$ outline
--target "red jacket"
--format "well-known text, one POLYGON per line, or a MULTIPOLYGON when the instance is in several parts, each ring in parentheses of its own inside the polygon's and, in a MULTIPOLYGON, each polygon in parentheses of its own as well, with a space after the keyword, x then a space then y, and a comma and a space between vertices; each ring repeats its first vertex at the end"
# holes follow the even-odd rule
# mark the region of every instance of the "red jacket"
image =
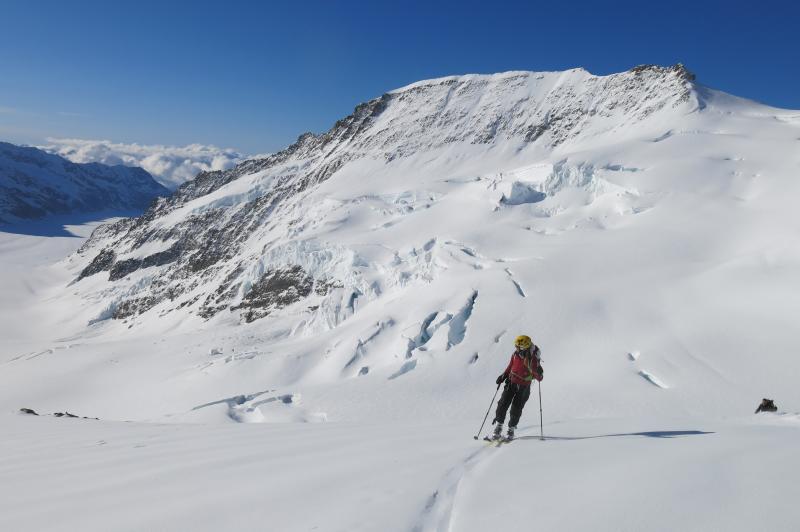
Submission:
POLYGON ((542 376, 541 366, 539 360, 539 350, 537 346, 533 347, 534 356, 530 357, 525 357, 521 355, 516 351, 512 354, 511 359, 504 373, 512 383, 520 385, 529 386, 534 378, 541 382, 542 376))

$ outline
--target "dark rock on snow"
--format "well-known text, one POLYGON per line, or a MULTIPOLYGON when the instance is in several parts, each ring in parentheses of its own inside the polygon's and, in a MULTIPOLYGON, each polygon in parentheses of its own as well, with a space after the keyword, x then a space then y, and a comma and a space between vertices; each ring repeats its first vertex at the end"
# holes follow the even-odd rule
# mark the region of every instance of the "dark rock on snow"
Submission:
POLYGON ((774 412, 778 409, 774 402, 774 400, 770 399, 764 398, 761 403, 756 410, 755 413, 764 412, 774 412))

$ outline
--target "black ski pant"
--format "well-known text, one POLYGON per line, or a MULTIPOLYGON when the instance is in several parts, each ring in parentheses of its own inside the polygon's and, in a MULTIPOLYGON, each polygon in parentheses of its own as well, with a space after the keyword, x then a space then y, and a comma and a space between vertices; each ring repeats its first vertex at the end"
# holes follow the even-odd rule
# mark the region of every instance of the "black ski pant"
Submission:
POLYGON ((520 418, 525 404, 530 396, 530 386, 516 384, 509 381, 507 381, 497 407, 495 418, 495 422, 503 424, 510 405, 510 415, 509 426, 516 427, 520 418))

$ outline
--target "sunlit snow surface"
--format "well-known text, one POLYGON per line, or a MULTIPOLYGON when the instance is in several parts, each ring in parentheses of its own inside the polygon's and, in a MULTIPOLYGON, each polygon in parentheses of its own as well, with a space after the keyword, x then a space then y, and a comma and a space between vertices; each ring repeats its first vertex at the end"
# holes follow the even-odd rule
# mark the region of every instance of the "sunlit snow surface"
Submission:
MULTIPOLYGON (((488 145, 456 141, 415 151, 434 136, 403 139, 403 153, 389 162, 376 156, 353 160, 285 209, 276 223, 252 234, 240 258, 251 284, 272 265, 299 265, 311 275, 340 280, 340 292, 299 302, 251 323, 242 323, 238 312, 227 310, 208 321, 171 301, 126 321, 109 319, 111 303, 147 293, 160 270, 144 268, 113 284, 105 272, 74 282, 93 254, 74 254, 93 227, 66 226, 78 238, 34 231, 0 234, 0 398, 2 438, 0 460, 0 528, 44 530, 222 530, 494 530, 536 525, 544 530, 795 530, 797 521, 796 447, 800 398, 795 376, 800 374, 795 323, 800 311, 800 220, 795 211, 800 192, 800 112, 774 109, 704 89, 695 98, 634 120, 588 121, 579 133, 549 148, 500 138, 488 145), (473 439, 518 334, 530 334, 543 351, 545 442, 538 441, 538 395, 534 393, 522 419, 521 440, 497 450, 473 439), (65 410, 101 421, 15 416, 20 406, 46 413, 65 410), (782 412, 750 417, 763 396, 775 399, 782 412)), ((160 228, 213 208, 227 214, 270 188, 274 175, 258 173, 240 178, 152 222, 160 228)), ((514 103, 484 94, 448 103, 459 109, 506 109, 514 103)), ((150 242, 147 249, 116 249, 123 258, 162 250, 150 242)), ((586 72, 564 75, 579 94, 586 72)))
POLYGON ((796 503, 797 440, 800 418, 770 414, 756 420, 659 417, 562 421, 545 424, 546 439, 540 442, 538 426, 523 423, 518 440, 500 448, 471 439, 472 424, 444 422, 207 425, 130 423, 2 415, 0 421, 5 433, 0 443, 0 529, 37 531, 244 530, 404 531, 417 530, 485 531, 518 528, 548 530, 646 531, 691 530, 795 530, 800 514, 796 503))

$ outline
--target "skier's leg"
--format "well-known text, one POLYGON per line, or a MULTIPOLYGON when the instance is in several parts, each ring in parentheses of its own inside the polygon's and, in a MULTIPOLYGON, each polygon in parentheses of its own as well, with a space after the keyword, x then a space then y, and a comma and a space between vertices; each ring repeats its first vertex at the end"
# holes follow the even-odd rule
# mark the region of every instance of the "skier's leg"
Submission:
POLYGON ((508 409, 511 404, 515 394, 516 386, 512 383, 506 382, 503 392, 498 403, 494 420, 497 423, 501 425, 504 423, 508 409))
POLYGON ((509 427, 513 427, 516 428, 522 413, 524 406, 530 395, 530 386, 520 386, 519 391, 515 394, 511 403, 510 418, 509 427))

